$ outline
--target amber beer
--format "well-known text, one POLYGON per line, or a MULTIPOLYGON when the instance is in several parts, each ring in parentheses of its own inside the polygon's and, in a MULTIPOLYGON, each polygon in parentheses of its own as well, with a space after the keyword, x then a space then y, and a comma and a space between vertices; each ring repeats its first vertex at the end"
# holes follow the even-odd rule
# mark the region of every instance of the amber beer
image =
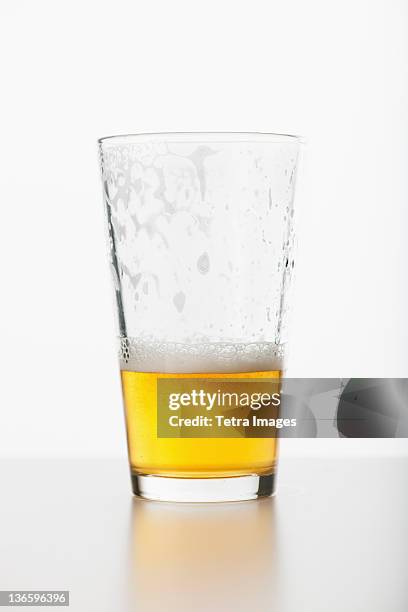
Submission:
MULTIPOLYGON (((180 478, 221 478, 248 475, 262 475, 274 473, 277 443, 275 438, 159 438, 157 431, 157 381, 163 378, 182 379, 253 379, 280 379, 280 369, 242 371, 252 362, 254 369, 256 362, 253 358, 254 348, 249 346, 246 355, 246 361, 238 359, 221 364, 214 354, 212 361, 218 370, 226 367, 230 370, 235 367, 238 371, 198 372, 191 373, 179 372, 143 372, 122 368, 121 375, 127 430, 130 465, 133 474, 148 474, 180 478)), ((179 356, 169 354, 165 360, 169 365, 173 364, 176 370, 187 369, 186 356, 181 364, 179 356)), ((206 362, 197 358, 196 352, 191 358, 192 365, 199 369, 208 368, 208 356, 206 362)), ((267 363, 272 363, 271 359, 265 358, 265 346, 264 357, 258 366, 265 367, 267 363)))

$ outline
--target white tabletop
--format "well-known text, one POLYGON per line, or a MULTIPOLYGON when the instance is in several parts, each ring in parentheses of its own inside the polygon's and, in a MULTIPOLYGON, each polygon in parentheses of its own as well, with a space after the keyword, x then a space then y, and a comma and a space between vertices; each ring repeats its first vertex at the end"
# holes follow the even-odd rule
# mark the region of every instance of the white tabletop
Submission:
POLYGON ((0 516, 0 590, 70 589, 70 609, 83 612, 173 611, 334 612, 405 612, 408 608, 408 481, 407 477, 408 457, 321 458, 289 458, 281 460, 277 494, 274 499, 230 504, 185 505, 140 501, 131 496, 126 461, 114 459, 54 460, 2 460, 0 464, 1 499, 0 516))

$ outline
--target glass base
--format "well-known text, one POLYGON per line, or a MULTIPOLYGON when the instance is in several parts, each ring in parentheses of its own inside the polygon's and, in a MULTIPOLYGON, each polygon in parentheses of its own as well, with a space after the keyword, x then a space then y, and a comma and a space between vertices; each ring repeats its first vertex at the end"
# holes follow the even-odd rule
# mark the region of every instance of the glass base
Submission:
POLYGON ((223 478, 179 478, 140 474, 131 474, 133 493, 137 496, 145 499, 159 501, 196 503, 241 501, 250 500, 273 495, 275 491, 275 474, 242 476, 223 478))

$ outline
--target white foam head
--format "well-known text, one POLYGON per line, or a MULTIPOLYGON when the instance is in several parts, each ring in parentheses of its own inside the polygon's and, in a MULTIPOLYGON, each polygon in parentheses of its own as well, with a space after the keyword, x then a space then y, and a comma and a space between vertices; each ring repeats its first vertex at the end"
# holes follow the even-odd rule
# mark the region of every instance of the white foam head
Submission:
POLYGON ((189 344, 165 342, 148 342, 133 338, 120 338, 120 364, 121 370, 141 372, 184 373, 223 373, 281 370, 283 365, 283 346, 268 342, 240 343, 211 343, 189 344))

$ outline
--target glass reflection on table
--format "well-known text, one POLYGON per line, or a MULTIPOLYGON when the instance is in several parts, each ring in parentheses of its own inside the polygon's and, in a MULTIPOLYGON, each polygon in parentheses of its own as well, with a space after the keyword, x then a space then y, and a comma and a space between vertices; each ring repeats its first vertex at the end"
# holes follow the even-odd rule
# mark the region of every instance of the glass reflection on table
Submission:
POLYGON ((269 498, 255 501, 220 504, 180 504, 146 501, 133 498, 131 508, 130 591, 133 609, 145 612, 160 610, 167 612, 189 610, 235 610, 269 610, 278 609, 277 550, 274 500, 269 498))

